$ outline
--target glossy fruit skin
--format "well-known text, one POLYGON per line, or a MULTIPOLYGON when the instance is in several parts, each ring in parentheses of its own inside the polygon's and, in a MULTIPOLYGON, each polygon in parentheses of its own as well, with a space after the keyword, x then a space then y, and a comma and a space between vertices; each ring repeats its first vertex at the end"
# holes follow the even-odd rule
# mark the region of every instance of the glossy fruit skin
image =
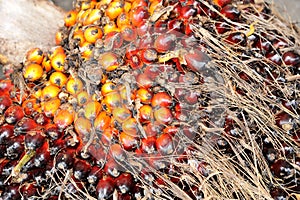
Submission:
POLYGON ((63 133, 60 131, 59 130, 57 126, 58 125, 52 124, 48 123, 50 124, 46 124, 45 127, 45 133, 48 138, 50 138, 50 140, 56 140, 61 137, 63 133))
POLYGON ((87 42, 91 43, 95 43, 97 40, 102 38, 103 34, 103 33, 100 27, 96 26, 91 26, 86 29, 85 29, 84 33, 84 37, 87 42))
POLYGON ((125 41, 130 42, 135 41, 137 38, 137 32, 136 28, 132 27, 134 26, 128 25, 124 25, 123 27, 122 25, 121 32, 122 36, 125 41))
POLYGON ((70 149, 66 149, 63 151, 61 151, 57 154, 56 159, 56 168, 63 170, 70 169, 73 167, 74 161, 75 161, 74 156, 75 155, 74 150, 70 149))
POLYGON ((66 56, 67 55, 63 52, 61 53, 54 54, 52 58, 51 59, 51 65, 54 70, 62 72, 65 71, 64 67, 66 56))
POLYGON ((115 184, 114 180, 110 177, 106 176, 99 180, 99 181, 96 188, 97 198, 100 199, 107 199, 111 197, 115 188, 115 184))
POLYGON ((4 124, 6 125, 2 125, 0 128, 0 144, 3 145, 7 144, 7 143, 10 139, 14 137, 14 126, 12 125, 4 124))
POLYGON ((28 132, 27 132, 25 136, 24 142, 26 149, 31 150, 35 150, 39 148, 44 144, 45 140, 45 136, 43 131, 41 130, 33 130, 28 132))
POLYGON ((57 114, 54 117, 53 121, 57 126, 60 130, 66 129, 65 128, 73 123, 74 119, 74 113, 71 112, 67 110, 62 109, 64 110, 59 110, 57 114))
POLYGON ((107 16, 112 20, 116 19, 124 10, 124 3, 123 3, 120 1, 115 1, 111 2, 108 6, 109 7, 105 10, 106 16, 107 16))
POLYGON ((71 94, 75 95, 82 91, 83 89, 83 82, 78 78, 70 78, 67 83, 66 86, 67 91, 71 94))
POLYGON ((111 120, 110 115, 109 117, 105 111, 103 111, 99 113, 96 118, 94 122, 94 126, 96 131, 102 132, 106 130, 110 126, 111 120))
POLYGON ((22 135, 21 135, 13 137, 7 144, 6 149, 6 157, 11 160, 13 160, 19 158, 24 151, 24 149, 25 149, 23 144, 24 142, 24 136, 22 135))
POLYGON ((74 10, 72 10, 68 12, 64 20, 65 24, 65 26, 69 27, 74 25, 76 22, 77 12, 74 10))
POLYGON ((124 194, 125 193, 126 193, 130 192, 133 186, 134 182, 132 175, 129 173, 123 172, 125 173, 121 173, 121 175, 115 179, 116 187, 120 192, 124 194))
POLYGON ((150 154, 155 152, 156 150, 156 138, 157 140, 156 136, 151 136, 153 137, 142 138, 141 142, 141 146, 140 147, 143 153, 145 153, 150 154))
POLYGON ((240 12, 238 9, 230 4, 225 6, 221 9, 221 11, 220 12, 227 18, 234 21, 238 21, 239 20, 240 12))
POLYGON ((125 152, 120 144, 112 144, 110 147, 109 154, 112 158, 119 162, 121 162, 125 161, 127 157, 126 152, 125 152))
POLYGON ((245 34, 244 33, 236 32, 237 33, 233 33, 228 36, 228 37, 224 40, 228 43, 232 45, 243 46, 243 47, 247 45, 247 39, 245 34))
POLYGON ((49 79, 51 84, 55 85, 61 88, 61 87, 65 86, 65 85, 67 82, 67 77, 64 73, 60 72, 54 72, 50 75, 49 79))
POLYGON ((24 112, 22 107, 17 105, 12 105, 5 111, 4 115, 6 123, 13 124, 20 120, 24 117, 24 112))
POLYGON ((159 92, 155 94, 154 94, 152 98, 151 103, 152 107, 158 107, 156 106, 164 107, 168 107, 172 105, 173 101, 172 102, 172 97, 166 92, 159 92))
POLYGON ((90 172, 91 168, 90 164, 87 162, 83 160, 79 160, 79 158, 74 164, 73 168, 74 172, 74 177, 79 180, 82 181, 86 180, 87 177, 90 172))
POLYGON ((81 139, 82 140, 85 142, 87 141, 91 132, 92 126, 91 121, 83 117, 80 117, 76 119, 74 123, 74 127, 76 132, 81 139))
POLYGON ((166 52, 174 50, 174 49, 176 45, 176 35, 171 33, 164 33, 166 34, 162 34, 157 37, 154 43, 154 47, 157 52, 162 53, 166 53, 166 52))
POLYGON ((49 160, 51 159, 50 154, 50 150, 48 142, 46 141, 41 147, 36 150, 36 153, 33 159, 34 163, 35 166, 38 167, 45 167, 49 160))
POLYGON ((144 23, 145 25, 146 19, 148 19, 149 15, 148 11, 143 6, 139 6, 135 8, 130 11, 130 17, 132 25, 136 27, 141 27, 144 23))
POLYGON ((185 59, 187 63, 188 68, 195 72, 201 72, 205 66, 210 60, 210 59, 207 54, 198 50, 194 50, 194 52, 189 53, 185 55, 185 59))
POLYGON ((171 154, 174 150, 173 142, 172 137, 168 134, 165 133, 161 135, 157 138, 156 143, 156 147, 157 151, 163 155, 167 155, 171 154))
POLYGON ((3 113, 6 109, 12 105, 12 101, 8 94, 6 94, 8 95, 4 94, 0 96, 0 114, 4 114, 3 113))
POLYGON ((55 115, 59 108, 61 104, 61 100, 57 98, 53 98, 51 99, 50 99, 45 102, 44 101, 43 110, 44 114, 48 117, 53 117, 55 115))
POLYGON ((296 64, 300 63, 300 55, 297 54, 293 52, 290 51, 285 53, 282 56, 283 62, 287 65, 298 65, 296 64))
POLYGON ((43 52, 40 48, 34 48, 27 51, 25 59, 25 63, 35 63, 39 65, 42 63, 44 57, 43 52))
POLYGON ((124 132, 121 132, 119 136, 119 140, 122 145, 122 146, 125 150, 130 151, 134 150, 138 145, 138 139, 137 135, 132 134, 128 134, 124 132))
POLYGON ((33 119, 25 117, 24 117, 16 123, 14 129, 15 134, 24 134, 28 131, 35 129, 38 125, 33 119))
POLYGON ((26 65, 23 69, 23 74, 24 78, 28 80, 29 81, 36 81, 40 79, 42 77, 43 73, 43 69, 41 65, 33 63, 26 65))
POLYGON ((98 60, 99 60, 99 63, 105 70, 109 72, 114 70, 118 68, 119 64, 117 55, 111 52, 107 52, 103 54, 102 54, 98 60))

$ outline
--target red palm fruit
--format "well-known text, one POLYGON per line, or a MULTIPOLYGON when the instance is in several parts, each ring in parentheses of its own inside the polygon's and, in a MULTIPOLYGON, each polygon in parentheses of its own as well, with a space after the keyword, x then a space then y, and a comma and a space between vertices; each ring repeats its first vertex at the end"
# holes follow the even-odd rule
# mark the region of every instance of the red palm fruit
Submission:
POLYGON ((135 41, 137 38, 137 32, 136 28, 135 28, 131 25, 123 25, 121 28, 121 32, 122 36, 125 41, 130 42, 135 41))
POLYGON ((195 127, 188 125, 183 125, 185 126, 181 127, 183 133, 188 139, 192 140, 196 137, 197 133, 197 130, 196 132, 195 127))
POLYGON ((44 115, 46 114, 40 113, 36 114, 34 117, 34 121, 39 125, 40 125, 44 126, 52 121, 51 119, 46 116, 44 115))
POLYGON ((56 140, 61 137, 63 133, 60 131, 59 130, 57 126, 58 125, 47 123, 49 124, 46 124, 44 128, 45 128, 45 132, 46 136, 52 140, 56 140))
POLYGON ((154 79, 162 72, 163 68, 163 67, 158 66, 160 65, 147 65, 144 71, 145 75, 146 73, 147 75, 150 79, 154 79))
POLYGON ((151 106, 149 105, 144 105, 140 107, 139 112, 139 119, 142 123, 146 123, 152 121, 153 121, 154 117, 153 119, 153 110, 151 106))
POLYGON ((30 131, 36 128, 38 125, 33 119, 25 117, 24 117, 16 123, 14 129, 15 134, 26 134, 26 132, 30 131))
POLYGON ((220 7, 222 7, 230 3, 231 3, 232 0, 213 0, 213 3, 219 6, 220 7))
POLYGON ((172 153, 174 150, 173 140, 171 136, 168 134, 165 133, 161 135, 156 139, 156 148, 159 153, 163 155, 167 155, 172 153))
POLYGON ((3 113, 6 109, 12 105, 12 101, 8 94, 4 94, 0 96, 0 114, 4 114, 3 113))
MULTIPOLYGON (((109 48, 115 49, 116 48, 120 48, 123 44, 123 40, 126 38, 123 38, 123 33, 117 32, 118 31, 113 31, 111 32, 110 32, 105 36, 104 45, 109 48)), ((112 55, 114 53, 108 53, 112 55)))
POLYGON ((166 158, 164 158, 161 154, 157 153, 153 153, 155 154, 149 154, 148 159, 147 161, 150 166, 156 170, 161 170, 166 168, 167 167, 166 164, 166 158))
POLYGON ((146 104, 150 104, 152 99, 152 94, 153 96, 152 91, 151 93, 148 89, 144 88, 139 88, 136 92, 136 98, 137 98, 142 102, 140 103, 146 104))
POLYGON ((129 173, 123 172, 125 173, 121 173, 120 176, 115 179, 116 187, 120 192, 124 194, 130 192, 133 186, 134 182, 132 175, 129 173))
POLYGON ((95 120, 96 116, 97 117, 101 110, 101 104, 99 102, 95 101, 90 101, 92 102, 87 103, 85 107, 84 108, 84 114, 85 118, 91 121, 91 122, 95 120))
POLYGON ((148 75, 144 73, 140 73, 142 74, 138 74, 138 76, 136 78, 137 83, 138 87, 147 89, 153 86, 154 85, 154 81, 148 77, 148 75))
POLYGON ((189 105, 193 105, 197 103, 198 101, 199 93, 197 91, 189 90, 187 91, 186 92, 184 98, 184 102, 188 103, 189 105))
POLYGON ((132 200, 133 198, 131 194, 127 193, 124 194, 120 192, 118 192, 117 200, 132 200))
POLYGON ((187 67, 193 71, 196 72, 201 72, 206 64, 210 61, 210 59, 207 54, 198 50, 194 50, 193 52, 189 53, 187 53, 184 57, 187 63, 187 67))
POLYGON ((286 179, 290 178, 295 175, 295 170, 289 163, 289 162, 283 159, 279 159, 281 160, 274 161, 276 162, 272 164, 270 168, 272 173, 278 178, 282 179, 286 179))
POLYGON ((172 33, 178 36, 182 36, 183 35, 182 32, 184 29, 184 25, 182 21, 176 18, 175 19, 168 21, 168 29, 171 30, 172 33))
POLYGON ((60 109, 54 117, 53 121, 57 126, 60 130, 66 129, 65 128, 73 123, 74 119, 74 114, 73 112, 68 110, 62 109, 61 111, 60 109))
POLYGON ((102 140, 103 145, 108 146, 109 146, 115 142, 113 141, 116 141, 118 137, 119 133, 117 129, 110 127, 109 127, 105 129, 104 130, 101 137, 101 142, 102 140))
POLYGON ((159 35, 156 39, 154 43, 154 48, 155 48, 157 52, 162 53, 166 53, 166 52, 174 50, 176 45, 176 38, 177 38, 175 34, 171 33, 166 33, 159 35))
POLYGON ((166 92, 159 92, 153 95, 151 103, 152 107, 158 107, 156 106, 164 107, 168 107, 172 105, 173 104, 172 97, 166 92))
POLYGON ((94 167, 91 167, 90 171, 87 177, 87 180, 89 184, 93 184, 93 185, 97 183, 99 180, 103 178, 104 174, 104 173, 103 169, 102 169, 97 166, 92 166, 94 167))
POLYGON ((14 87, 14 85, 11 80, 4 79, 6 80, 0 80, 0 92, 6 93, 8 94, 14 87))
POLYGON ((124 107, 115 108, 112 113, 113 115, 113 117, 117 122, 122 123, 130 118, 131 118, 131 111, 127 108, 123 106, 124 107))
POLYGON ((31 130, 26 133, 24 143, 27 150, 36 150, 42 146, 45 141, 45 135, 43 131, 44 130, 31 130))
POLYGON ((78 159, 77 159, 74 164, 73 168, 74 176, 77 180, 82 181, 86 180, 86 179, 90 172, 91 168, 90 164, 86 161, 78 159))
POLYGON ((115 53, 110 52, 106 52, 106 53, 101 54, 98 60, 99 61, 99 65, 101 65, 106 71, 110 71, 109 72, 114 70, 118 68, 119 64, 118 57, 115 53))
POLYGON ((276 122, 276 125, 287 131, 292 129, 293 127, 294 122, 293 121, 293 117, 287 113, 286 112, 282 112, 278 114, 277 114, 275 118, 276 122))
POLYGON ((108 159, 104 167, 104 172, 108 175, 115 178, 116 176, 117 178, 120 174, 122 169, 120 165, 114 160, 112 159, 108 159))
POLYGON ((290 51, 288 52, 287 52, 282 55, 282 59, 283 61, 286 65, 295 65, 299 63, 300 63, 300 56, 294 52, 290 51))
POLYGON ((106 130, 110 125, 111 123, 111 119, 109 115, 104 111, 103 111, 99 113, 96 118, 94 122, 94 126, 96 131, 102 132, 106 130))
POLYGON ((48 117, 53 117, 55 115, 59 108, 61 104, 61 100, 57 98, 53 98, 44 102, 43 106, 43 110, 44 114, 48 117))
POLYGON ((124 132, 121 132, 119 136, 119 139, 120 143, 125 150, 130 151, 131 151, 137 147, 139 143, 139 139, 138 139, 137 135, 132 134, 128 134, 124 132))
POLYGON ((159 20, 157 21, 156 21, 154 25, 154 29, 155 33, 166 33, 168 30, 168 24, 166 20, 159 20))
POLYGON ((140 69, 142 68, 144 64, 143 63, 138 55, 134 54, 136 55, 133 55, 127 59, 127 61, 131 68, 135 70, 140 69))
MULTIPOLYGON (((140 37, 140 39, 136 41, 136 48, 138 48, 138 50, 142 49, 153 48, 154 41, 154 37, 151 35, 147 35, 148 34, 147 30, 142 30, 141 28, 137 29, 138 33, 138 34, 140 37), (144 31, 147 33, 145 33, 146 35, 141 35, 142 33, 140 32, 144 31)), ((143 25, 146 26, 146 25, 147 24, 143 25)))
POLYGON ((132 1, 132 5, 131 9, 132 9, 136 8, 140 6, 144 7, 148 7, 148 5, 149 1, 147 0, 134 0, 136 1, 132 1))
POLYGON ((141 142, 141 146, 140 147, 143 153, 151 154, 155 152, 156 150, 156 146, 155 148, 156 142, 156 138, 157 140, 156 136, 151 136, 153 137, 142 138, 141 142))
POLYGON ((5 124, 5 125, 0 126, 0 144, 3 145, 8 144, 6 143, 14 137, 14 127, 13 125, 9 125, 5 124))
POLYGON ((181 11, 180 16, 180 18, 185 19, 190 19, 196 15, 197 13, 197 9, 193 7, 195 6, 192 5, 185 5, 187 6, 183 6, 180 11, 181 11))
POLYGON ((27 183, 25 184, 20 186, 19 190, 21 194, 23 199, 29 199, 33 197, 34 196, 38 195, 38 187, 33 183, 27 183))
POLYGON ((289 43, 283 38, 282 38, 278 37, 280 38, 275 38, 272 42, 274 49, 276 49, 285 48, 289 46, 289 43))
POLYGON ((158 56, 156 50, 152 48, 147 48, 143 49, 140 53, 141 57, 141 60, 145 63, 152 63, 156 61, 157 61, 158 56))
POLYGON ((97 185, 96 190, 97 198, 100 199, 109 199, 112 195, 114 191, 115 187, 115 183, 114 179, 108 176, 106 176, 99 180, 99 181, 97 185))
POLYGON ((100 144, 94 144, 94 143, 88 147, 88 152, 92 157, 95 160, 95 164, 98 166, 103 167, 106 161, 107 157, 107 151, 103 148, 105 147, 98 145, 100 144))
POLYGON ((215 24, 217 32, 220 34, 222 34, 226 32, 231 30, 231 27, 230 26, 227 22, 221 21, 219 22, 218 22, 215 24))
POLYGON ((266 58, 268 59, 275 64, 280 65, 281 65, 282 61, 282 58, 280 54, 276 51, 270 51, 272 52, 267 52, 266 54, 266 58))
POLYGON ((239 19, 240 14, 241 14, 239 10, 234 6, 230 4, 225 6, 221 9, 220 13, 224 15, 227 18, 234 21, 238 21, 239 19))
POLYGON ((6 148, 6 157, 11 160, 13 160, 19 158, 24 151, 25 147, 24 146, 24 137, 23 135, 19 135, 12 138, 8 142, 6 148))
POLYGON ((247 44, 247 38, 245 34, 240 32, 237 32, 233 33, 229 34, 229 36, 224 40, 228 43, 232 45, 241 46, 245 47, 247 44))
POLYGON ((74 127, 76 132, 81 140, 85 142, 88 141, 90 133, 91 133, 92 126, 91 121, 83 117, 80 117, 76 119, 74 123, 74 127))
POLYGON ((21 199, 21 194, 19 190, 20 189, 20 185, 18 184, 10 184, 12 185, 8 185, 5 189, 1 195, 1 198, 4 200, 17 200, 21 199))
POLYGON ((67 148, 67 149, 64 150, 59 152, 56 157, 56 168, 63 170, 71 169, 73 166, 75 160, 74 158, 75 154, 75 150, 67 148))
POLYGON ((114 144, 110 146, 110 148, 109 153, 112 158, 119 162, 121 162, 125 161, 127 157, 126 152, 125 152, 120 144, 114 144))
POLYGON ((12 106, 8 107, 4 114, 5 120, 7 123, 12 124, 13 124, 20 120, 24 117, 24 112, 22 107, 18 105, 10 105, 12 106))
POLYGON ((179 128, 175 126, 167 126, 167 127, 163 129, 163 133, 166 134, 171 135, 169 136, 174 136, 179 132, 179 128))
POLYGON ((156 122, 151 122, 149 123, 145 126, 144 127, 145 132, 148 138, 149 137, 156 136, 162 132, 163 128, 162 124, 160 124, 156 122))
POLYGON ((122 128, 123 132, 127 133, 126 134, 134 136, 137 135, 138 131, 138 126, 137 122, 135 118, 130 118, 128 119, 124 122, 122 124, 122 128))
MULTIPOLYGON (((5 158, 6 148, 6 144, 8 143, 4 144, 0 144, 0 159, 5 158)), ((0 175, 1 173, 1 163, 0 165, 0 175)), ((0 180, 0 189, 1 187, 1 178, 0 180)))
POLYGON ((66 144, 64 138, 59 138, 51 142, 50 147, 50 154, 51 156, 55 156, 59 151, 66 148, 66 144))
POLYGON ((50 153, 49 143, 46 141, 41 147, 36 150, 36 153, 33 159, 34 163, 35 166, 38 167, 44 167, 48 162, 51 158, 50 153))
POLYGON ((132 25, 136 27, 140 27, 144 24, 145 24, 147 19, 149 18, 149 14, 147 9, 145 9, 147 8, 143 6, 139 6, 133 9, 131 9, 130 13, 130 17, 132 25))

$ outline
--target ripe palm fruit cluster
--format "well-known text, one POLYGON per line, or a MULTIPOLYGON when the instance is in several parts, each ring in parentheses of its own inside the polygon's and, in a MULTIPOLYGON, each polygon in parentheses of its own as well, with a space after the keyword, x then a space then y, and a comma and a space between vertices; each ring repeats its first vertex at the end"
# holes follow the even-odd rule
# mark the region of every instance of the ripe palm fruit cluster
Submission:
POLYGON ((248 23, 246 15, 262 20, 269 20, 270 9, 267 4, 257 4, 250 0, 233 1, 229 0, 200 1, 194 0, 166 1, 162 0, 94 0, 75 2, 74 7, 65 17, 65 25, 55 34, 56 47, 48 52, 35 48, 28 51, 20 68, 11 74, 12 80, 7 79, 0 82, 0 125, 0 194, 3 199, 78 199, 82 198, 99 199, 200 199, 215 195, 227 198, 258 198, 262 194, 275 199, 287 199, 288 195, 299 191, 299 138, 297 84, 300 60, 300 55, 289 49, 293 43, 293 38, 288 38, 275 31, 261 32, 255 28, 257 22, 248 23), (253 90, 266 94, 257 102, 253 90), (240 178, 236 186, 231 179, 226 179, 226 175, 240 178), (257 172, 265 180, 255 180, 257 172), (250 189, 240 188, 240 184, 249 185, 250 189), (226 86, 232 93, 227 95, 226 86), (208 189, 202 186, 208 182, 208 189))

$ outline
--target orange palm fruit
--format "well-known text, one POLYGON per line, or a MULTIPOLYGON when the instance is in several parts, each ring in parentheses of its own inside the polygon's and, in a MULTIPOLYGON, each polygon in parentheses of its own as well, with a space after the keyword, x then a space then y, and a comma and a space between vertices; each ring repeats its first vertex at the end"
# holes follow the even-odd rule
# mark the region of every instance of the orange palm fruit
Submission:
POLYGON ((50 83, 57 86, 61 88, 61 87, 65 86, 65 85, 67 82, 67 77, 64 73, 60 72, 54 72, 50 75, 49 79, 50 83))
POLYGON ((61 90, 60 88, 54 85, 51 84, 46 86, 42 89, 42 99, 48 99, 57 97, 59 93, 61 90))
POLYGON ((110 124, 111 124, 111 120, 110 115, 109 117, 105 111, 103 111, 99 113, 96 118, 94 122, 94 126, 96 131, 103 132, 108 128, 109 128, 110 124))
POLYGON ((58 111, 55 115, 53 121, 57 126, 60 130, 66 129, 65 128, 73 123, 74 119, 74 113, 66 109, 62 109, 58 111))
POLYGON ((92 102, 89 102, 85 105, 84 110, 84 115, 88 120, 93 121, 95 120, 101 110, 101 104, 99 102, 95 101, 90 101, 92 102))
POLYGON ((122 123, 128 119, 131 118, 131 114, 130 110, 123 106, 124 107, 120 107, 113 109, 112 113, 113 115, 113 117, 117 122, 122 123))
POLYGON ((53 117, 59 108, 61 104, 61 103, 60 99, 57 98, 53 98, 48 100, 44 102, 43 103, 43 110, 44 114, 48 117, 53 117))
POLYGON ((70 78, 67 83, 66 86, 66 88, 69 93, 74 95, 77 94, 83 90, 83 82, 78 78, 70 78))
POLYGON ((43 52, 40 48, 34 48, 27 51, 25 59, 25 63, 35 63, 39 65, 42 63, 44 57, 43 52))
POLYGON ((35 81, 39 79, 43 76, 43 69, 41 65, 33 63, 26 65, 25 66, 23 69, 23 77, 28 80, 31 81, 35 81))
POLYGON ((66 15, 64 19, 65 26, 68 27, 72 26, 76 23, 77 17, 77 11, 73 10, 72 10, 70 11, 66 14, 66 15))

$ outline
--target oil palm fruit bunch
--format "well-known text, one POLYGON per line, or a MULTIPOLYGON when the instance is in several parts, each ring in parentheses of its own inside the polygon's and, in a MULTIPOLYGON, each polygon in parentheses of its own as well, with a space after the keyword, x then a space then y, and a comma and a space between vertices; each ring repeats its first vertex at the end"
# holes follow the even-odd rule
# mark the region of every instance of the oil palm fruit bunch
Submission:
POLYGON ((297 34, 285 31, 278 31, 278 27, 285 29, 278 19, 272 15, 272 11, 267 3, 248 0, 179 0, 113 0, 89 1, 79 0, 74 3, 74 9, 68 12, 64 20, 64 25, 55 36, 56 47, 48 51, 37 48, 30 49, 25 56, 22 65, 0 82, 0 149, 0 193, 2 199, 200 199, 208 198, 253 199, 278 199, 299 198, 299 169, 300 165, 298 100, 300 56, 294 48, 298 41, 297 34))

